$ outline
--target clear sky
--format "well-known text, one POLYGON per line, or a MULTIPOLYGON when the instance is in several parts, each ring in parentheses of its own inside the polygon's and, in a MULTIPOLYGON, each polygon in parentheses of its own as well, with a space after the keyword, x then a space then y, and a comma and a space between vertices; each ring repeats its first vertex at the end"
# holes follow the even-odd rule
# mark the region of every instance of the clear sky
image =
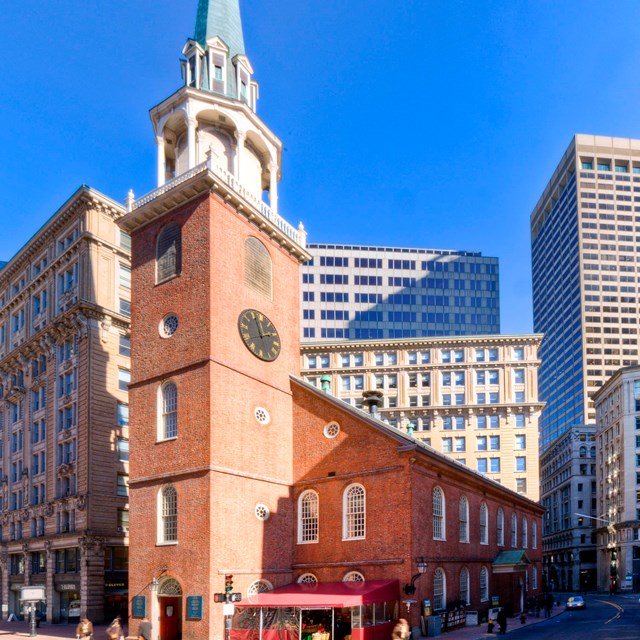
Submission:
MULTIPOLYGON (((636 0, 438 0, 241 0, 246 49, 262 91, 257 112, 284 142, 283 178, 280 189, 280 211, 290 223, 304 222, 311 242, 350 243, 474 250, 500 258, 503 333, 531 332, 529 214, 575 132, 640 138, 640 2, 636 0)), ((186 38, 193 35, 197 0, 1 0, 0 5, 0 147, 4 156, 0 186, 0 260, 10 258, 83 182, 121 202, 131 187, 138 197, 155 187, 155 147, 148 110, 181 86, 178 58, 186 38)))

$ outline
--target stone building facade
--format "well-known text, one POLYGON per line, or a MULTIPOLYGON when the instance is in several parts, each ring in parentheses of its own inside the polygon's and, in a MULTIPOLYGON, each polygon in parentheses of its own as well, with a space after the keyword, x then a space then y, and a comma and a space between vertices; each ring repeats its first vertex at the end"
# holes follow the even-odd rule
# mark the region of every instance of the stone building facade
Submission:
POLYGON ((67 622, 71 615, 85 614, 96 620, 127 610, 128 455, 128 413, 130 282, 130 240, 115 224, 124 211, 122 206, 88 187, 81 187, 0 270, 0 569, 2 618, 19 611, 20 586, 43 585, 46 589, 48 622, 67 622))
POLYGON ((640 585, 640 365, 621 368, 593 397, 596 409, 597 481, 597 518, 594 522, 597 528, 598 569, 598 586, 600 590, 637 590, 640 585))
POLYGON ((536 501, 539 496, 538 438, 538 418, 543 405, 538 401, 537 372, 540 363, 537 352, 542 337, 537 335, 496 336, 492 335, 373 341, 354 341, 303 343, 301 347, 302 377, 318 387, 329 378, 329 388, 335 396, 358 408, 363 406, 363 391, 378 390, 383 394, 380 415, 389 424, 404 431, 411 430, 416 438, 536 501))
POLYGON ((543 558, 545 575, 549 589, 567 591, 583 591, 596 589, 596 534, 597 522, 596 479, 596 442, 594 424, 571 429, 562 436, 540 457, 541 503, 545 510, 543 529, 543 558))

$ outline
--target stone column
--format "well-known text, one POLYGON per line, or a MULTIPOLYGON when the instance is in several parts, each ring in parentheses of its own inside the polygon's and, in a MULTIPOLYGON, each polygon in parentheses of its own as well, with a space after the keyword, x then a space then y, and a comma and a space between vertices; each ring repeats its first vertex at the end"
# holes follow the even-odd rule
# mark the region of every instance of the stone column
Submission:
POLYGON ((157 186, 160 187, 164 185, 166 180, 166 169, 165 146, 165 141, 163 135, 156 136, 157 152, 157 186))
POLYGON ((9 577, 8 556, 8 552, 5 545, 0 551, 0 570, 2 574, 2 582, 1 586, 2 594, 2 609, 1 616, 2 620, 6 620, 8 616, 9 594, 9 577))
POLYGON ((270 165, 270 183, 269 194, 270 206, 273 212, 277 214, 278 212, 278 182, 277 177, 278 171, 278 167, 277 163, 273 162, 270 165))
POLYGON ((54 562, 54 555, 51 546, 51 541, 47 540, 45 543, 46 565, 46 579, 45 584, 46 588, 47 608, 47 622, 51 624, 53 622, 54 600, 55 595, 54 590, 54 573, 55 569, 54 562))
POLYGON ((150 585, 150 604, 149 602, 150 609, 149 620, 151 621, 152 631, 151 640, 159 640, 160 611, 159 607, 158 590, 158 580, 154 578, 150 585))
POLYGON ((234 170, 235 178, 240 182, 242 178, 241 174, 241 170, 244 153, 244 147, 246 136, 246 132, 237 129, 235 133, 236 143, 235 165, 234 170))
POLYGON ((79 539, 81 571, 81 615, 94 620, 101 620, 104 615, 104 548, 102 539, 85 536, 79 539))
POLYGON ((196 134, 197 122, 196 118, 189 117, 188 122, 188 169, 193 169, 196 165, 196 134))

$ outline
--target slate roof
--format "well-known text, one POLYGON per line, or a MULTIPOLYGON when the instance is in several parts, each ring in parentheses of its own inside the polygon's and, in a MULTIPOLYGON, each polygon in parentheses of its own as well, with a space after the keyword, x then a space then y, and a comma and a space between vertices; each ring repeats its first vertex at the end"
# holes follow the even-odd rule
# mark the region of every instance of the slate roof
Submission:
POLYGON ((229 58, 233 59, 235 55, 245 55, 243 33, 240 15, 239 0, 199 0, 198 5, 194 38, 201 46, 206 47, 206 39, 216 36, 221 38, 229 48, 229 58))

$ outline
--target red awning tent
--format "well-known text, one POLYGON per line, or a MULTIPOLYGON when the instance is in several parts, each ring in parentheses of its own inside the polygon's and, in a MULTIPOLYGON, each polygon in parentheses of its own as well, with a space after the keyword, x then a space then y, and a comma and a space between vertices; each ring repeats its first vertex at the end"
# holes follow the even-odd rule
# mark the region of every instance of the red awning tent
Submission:
POLYGON ((364 604, 386 602, 398 600, 399 596, 399 584, 397 580, 381 580, 377 581, 349 582, 329 582, 309 584, 294 583, 266 592, 245 598, 235 606, 242 607, 295 607, 299 608, 316 607, 338 608, 358 606, 364 604))

